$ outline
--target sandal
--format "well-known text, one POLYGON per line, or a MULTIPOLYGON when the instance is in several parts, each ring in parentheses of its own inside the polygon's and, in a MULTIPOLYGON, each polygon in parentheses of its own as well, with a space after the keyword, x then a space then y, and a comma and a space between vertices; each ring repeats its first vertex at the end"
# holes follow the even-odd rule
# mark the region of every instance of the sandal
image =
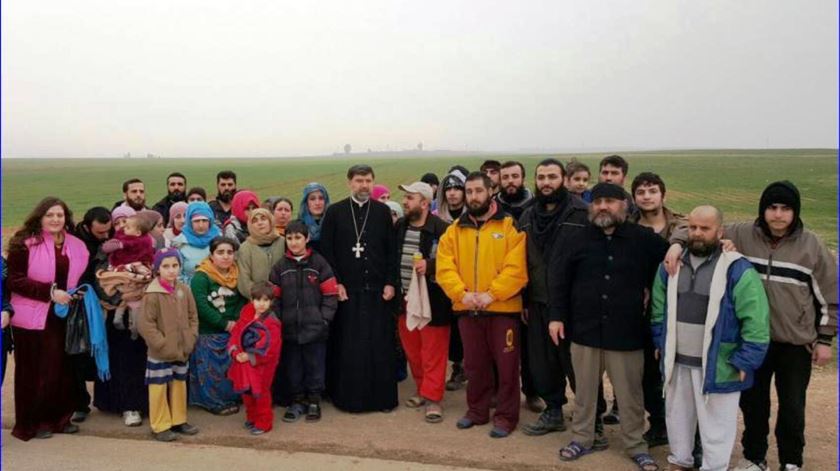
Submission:
POLYGON ((227 407, 214 411, 215 416, 216 415, 221 416, 227 416, 235 414, 239 412, 239 407, 235 405, 227 407))
POLYGON ((661 470, 649 453, 641 453, 633 456, 632 458, 633 460, 641 471, 657 471, 661 470))
POLYGON ((426 399, 420 396, 413 396, 406 400, 405 405, 410 408, 418 408, 426 404, 426 399))
POLYGON ((577 442, 573 441, 559 451, 559 456, 562 461, 573 461, 583 456, 591 453, 595 451, 591 448, 585 448, 577 442))
POLYGON ((439 403, 430 401, 426 404, 425 411, 425 418, 426 422, 431 423, 438 423, 442 422, 443 418, 443 408, 439 403))

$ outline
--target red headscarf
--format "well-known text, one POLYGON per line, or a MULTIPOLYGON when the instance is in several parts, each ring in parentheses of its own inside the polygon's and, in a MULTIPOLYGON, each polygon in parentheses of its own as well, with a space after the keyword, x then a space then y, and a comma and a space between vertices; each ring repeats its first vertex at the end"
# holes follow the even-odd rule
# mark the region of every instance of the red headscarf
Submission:
POLYGON ((245 212, 249 205, 253 203, 256 208, 260 207, 260 201, 255 193, 249 190, 238 190, 233 197, 231 204, 232 215, 238 219, 243 225, 246 225, 248 219, 245 212))

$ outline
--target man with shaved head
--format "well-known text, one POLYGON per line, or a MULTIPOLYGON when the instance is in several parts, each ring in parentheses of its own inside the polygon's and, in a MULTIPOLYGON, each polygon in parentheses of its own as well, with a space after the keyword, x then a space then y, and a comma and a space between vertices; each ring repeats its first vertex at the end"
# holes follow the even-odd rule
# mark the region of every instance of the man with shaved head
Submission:
POLYGON ((752 388, 755 372, 764 360, 769 344, 769 309, 766 295, 759 276, 750 261, 737 252, 723 252, 719 244, 723 235, 722 213, 714 206, 699 206, 690 213, 688 219, 688 238, 682 258, 682 266, 670 277, 662 265, 653 283, 651 325, 657 358, 661 358, 666 394, 666 421, 670 452, 668 459, 672 470, 693 470, 695 433, 698 423, 703 456, 703 469, 727 470, 736 435, 740 392, 752 388))

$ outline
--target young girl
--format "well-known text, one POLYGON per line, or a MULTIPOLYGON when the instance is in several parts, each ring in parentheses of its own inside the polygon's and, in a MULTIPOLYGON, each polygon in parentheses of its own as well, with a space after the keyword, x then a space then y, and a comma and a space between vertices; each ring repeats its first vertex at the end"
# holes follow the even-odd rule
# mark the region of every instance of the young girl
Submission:
POLYGON ((188 368, 187 361, 198 337, 198 317, 195 303, 189 287, 178 281, 181 268, 181 256, 176 249, 171 248, 155 254, 153 268, 157 276, 149 286, 143 299, 143 309, 138 323, 139 331, 148 346, 146 378, 149 394, 149 417, 154 439, 167 442, 177 439, 177 434, 195 435, 199 429, 187 422, 187 390, 186 383, 188 368))
POLYGON ((242 309, 239 319, 232 330, 228 347, 228 351, 234 361, 228 371, 228 376, 233 383, 235 392, 241 393, 246 410, 246 419, 245 426, 253 435, 259 435, 271 430, 273 426, 273 415, 271 389, 275 371, 279 362, 282 344, 282 328, 280 322, 271 310, 274 289, 267 281, 254 284, 250 291, 251 302, 242 309))
POLYGON ((134 335, 136 331, 136 317, 144 291, 152 277, 151 270, 154 254, 154 239, 148 234, 151 228, 143 224, 139 216, 135 215, 126 218, 122 228, 116 231, 114 238, 105 242, 102 246, 102 251, 108 255, 108 272, 116 272, 99 276, 101 286, 107 295, 112 295, 116 292, 122 293, 122 297, 114 315, 113 324, 118 330, 125 330, 124 315, 127 309, 129 313, 129 328, 134 335))

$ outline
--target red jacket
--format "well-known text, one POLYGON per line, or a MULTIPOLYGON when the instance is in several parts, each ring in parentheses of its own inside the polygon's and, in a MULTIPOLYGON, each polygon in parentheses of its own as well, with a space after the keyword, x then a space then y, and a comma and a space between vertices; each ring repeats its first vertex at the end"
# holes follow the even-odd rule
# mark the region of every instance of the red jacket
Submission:
POLYGON ((152 267, 155 250, 154 249, 154 240, 150 235, 130 236, 126 235, 121 231, 117 231, 114 238, 122 244, 123 247, 109 254, 109 264, 114 267, 125 265, 136 262, 140 262, 150 267, 152 267))
POLYGON ((270 394, 270 389, 273 376, 280 359, 282 344, 282 325, 275 315, 270 311, 264 314, 259 318, 255 318, 255 309, 253 303, 248 303, 241 311, 239 319, 230 333, 230 339, 228 345, 228 352, 233 360, 227 374, 233 385, 234 390, 239 393, 249 393, 257 397, 265 393, 270 394), (234 357, 243 352, 249 354, 249 361, 242 363, 238 362, 234 357))

